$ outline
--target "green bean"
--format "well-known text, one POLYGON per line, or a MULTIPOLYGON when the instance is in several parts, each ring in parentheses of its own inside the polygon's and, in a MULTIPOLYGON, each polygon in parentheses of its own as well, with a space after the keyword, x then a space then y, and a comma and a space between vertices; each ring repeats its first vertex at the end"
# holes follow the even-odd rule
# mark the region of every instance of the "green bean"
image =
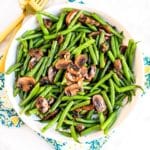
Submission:
POLYGON ((84 123, 92 124, 99 123, 99 120, 90 120, 79 118, 75 118, 75 120, 79 122, 84 123))
POLYGON ((96 41, 94 39, 90 39, 86 41, 86 42, 75 49, 74 50, 72 53, 73 54, 77 54, 78 53, 79 55, 82 51, 84 49, 88 47, 94 43, 96 41))
POLYGON ((13 89, 13 96, 16 97, 17 96, 19 92, 19 88, 16 87, 16 84, 14 84, 13 89))
POLYGON ((60 99, 63 101, 70 100, 68 101, 75 100, 89 100, 91 98, 88 96, 82 96, 76 95, 74 96, 64 96, 60 99))
POLYGON ((108 50, 107 54, 109 58, 112 62, 113 64, 115 60, 115 58, 110 50, 109 52, 108 50))
POLYGON ((110 101, 108 96, 107 95, 105 91, 102 91, 101 93, 108 108, 110 114, 111 112, 112 114, 113 108, 110 101))
POLYGON ((103 78, 105 74, 108 70, 109 66, 110 66, 111 62, 109 59, 108 61, 105 66, 105 67, 102 72, 100 76, 100 78, 103 78))
POLYGON ((9 74, 13 72, 14 71, 16 71, 20 66, 21 68, 22 63, 17 63, 9 67, 7 71, 6 70, 6 74, 9 74))
POLYGON ((32 108, 34 109, 29 110, 28 114, 31 115, 37 115, 39 113, 37 108, 32 108))
POLYGON ((87 26, 93 31, 97 31, 97 28, 93 25, 86 23, 87 26))
POLYGON ((116 47, 115 40, 114 36, 111 36, 111 48, 114 58, 118 57, 117 56, 116 47))
POLYGON ((31 38, 29 41, 29 49, 32 49, 33 47, 33 40, 31 38))
POLYGON ((36 101, 32 101, 32 102, 28 104, 21 110, 20 114, 26 113, 27 111, 31 110, 34 106, 36 101))
POLYGON ((44 34, 44 35, 48 35, 49 33, 48 29, 45 27, 41 14, 36 14, 36 17, 42 30, 44 34))
POLYGON ((23 41, 28 40, 40 37, 43 35, 40 33, 35 33, 37 34, 29 35, 27 37, 23 38, 19 38, 16 40, 23 41))
POLYGON ((74 120, 74 119, 71 114, 67 113, 67 115, 68 119, 73 120, 74 120))
POLYGON ((78 139, 77 133, 76 132, 74 126, 70 126, 71 135, 73 139, 77 142, 79 142, 78 139))
POLYGON ((19 45, 17 48, 18 53, 17 56, 16 61, 17 63, 20 62, 23 56, 23 46, 24 45, 20 44, 19 45))
POLYGON ((95 43, 94 42, 93 46, 95 54, 97 60, 97 64, 99 61, 99 54, 100 56, 99 51, 95 43))
POLYGON ((134 90, 138 87, 135 85, 131 85, 124 87, 119 87, 115 84, 114 83, 115 89, 118 93, 121 93, 126 92, 132 90, 134 90))
POLYGON ((114 107, 115 101, 115 90, 114 85, 112 79, 109 79, 110 91, 110 102, 111 100, 112 107, 114 107))
POLYGON ((88 97, 89 95, 89 97, 100 93, 102 91, 99 89, 97 90, 96 90, 87 94, 88 97))
POLYGON ((80 32, 82 33, 80 41, 80 44, 83 44, 85 39, 86 33, 84 32, 80 32))
POLYGON ((114 38, 115 42, 116 54, 118 58, 120 55, 119 45, 117 37, 115 36, 114 38))
POLYGON ((130 52, 133 45, 134 41, 133 39, 130 39, 128 43, 128 45, 124 55, 126 59, 126 61, 129 57, 130 52))
POLYGON ((43 97, 44 97, 48 94, 49 94, 52 88, 51 86, 47 86, 44 90, 45 91, 42 91, 39 95, 43 97))
POLYGON ((103 25, 107 25, 106 21, 101 17, 100 16, 100 15, 95 14, 97 13, 91 13, 91 16, 97 21, 101 24, 103 25))
POLYGON ((72 28, 75 24, 82 13, 84 11, 80 10, 72 20, 68 27, 68 28, 72 28))
POLYGON ((25 32, 24 32, 22 36, 23 38, 29 35, 30 35, 34 34, 38 32, 38 29, 34 29, 32 30, 28 30, 25 32))
POLYGON ((44 60, 44 58, 42 57, 39 62, 35 65, 35 67, 28 72, 27 71, 26 76, 34 76, 38 71, 44 60))
POLYGON ((43 134, 45 132, 57 122, 60 117, 61 113, 60 111, 56 116, 57 117, 55 117, 51 120, 49 121, 47 125, 42 128, 41 131, 43 134))
POLYGON ((83 106, 89 105, 91 102, 92 101, 88 100, 83 102, 82 102, 78 104, 77 104, 71 108, 71 112, 72 111, 83 106))
POLYGON ((96 88, 97 88, 111 77, 113 73, 111 70, 109 73, 102 78, 95 84, 91 90, 92 93, 96 88))
POLYGON ((60 17, 56 25, 56 32, 57 32, 62 28, 66 14, 67 13, 61 13, 60 17))
POLYGON ((101 87, 106 91, 108 91, 109 87, 107 85, 103 84, 101 84, 100 87, 101 87))
POLYGON ((120 55, 120 58, 122 62, 122 65, 124 74, 128 81, 132 80, 131 79, 130 71, 125 59, 123 55, 120 55))
POLYGON ((137 45, 138 44, 134 43, 133 44, 130 50, 128 61, 129 66, 132 71, 134 69, 132 69, 135 55, 135 53, 137 45))
POLYGON ((56 109, 59 105, 61 102, 62 97, 64 94, 64 92, 62 92, 56 101, 52 106, 48 112, 49 113, 50 113, 56 110, 56 109))
POLYGON ((56 129, 60 129, 67 114, 74 103, 72 100, 66 107, 62 113, 58 122, 56 129))
POLYGON ((21 100, 20 106, 24 106, 32 100, 32 98, 36 96, 37 92, 38 92, 40 87, 39 83, 37 83, 31 91, 27 97, 27 98, 22 101, 21 100))
POLYGON ((83 136, 92 132, 96 131, 100 131, 100 125, 97 125, 90 127, 84 130, 79 134, 82 136, 83 136))
POLYGON ((22 77, 25 73, 28 67, 29 62, 30 60, 30 56, 28 55, 25 60, 24 64, 23 65, 23 70, 22 68, 21 72, 22 77))
POLYGON ((55 76, 54 79, 54 83, 57 83, 59 81, 63 74, 63 70, 59 70, 55 76))
POLYGON ((61 52, 61 50, 65 50, 69 44, 71 39, 72 33, 71 31, 70 33, 66 35, 66 38, 60 50, 61 52))
POLYGON ((90 45, 89 48, 90 55, 94 65, 97 65, 98 63, 98 62, 95 55, 93 47, 90 45))
POLYGON ((37 13, 39 13, 49 18, 53 21, 55 22, 58 21, 58 17, 54 15, 44 11, 40 11, 37 13))
POLYGON ((42 45, 40 44, 43 44, 44 40, 44 39, 43 38, 39 40, 38 41, 38 42, 33 46, 37 48, 42 45))
POLYGON ((91 110, 90 110, 86 117, 86 119, 90 120, 95 110, 93 109, 91 110))
POLYGON ((98 48, 100 48, 101 44, 103 44, 105 41, 105 33, 102 29, 99 39, 98 48))
POLYGON ((58 35, 65 35, 75 30, 80 27, 80 24, 77 24, 75 25, 71 28, 66 29, 57 33, 56 33, 49 35, 44 36, 45 41, 46 40, 49 40, 57 38, 58 35))
POLYGON ((46 63, 47 65, 48 57, 45 57, 43 62, 39 69, 39 71, 36 75, 35 80, 38 81, 42 75, 45 69, 46 63))
POLYGON ((107 120, 101 125, 101 129, 104 130, 113 122, 115 121, 113 120, 115 120, 117 116, 117 112, 115 111, 112 113, 111 113, 107 120))
POLYGON ((114 74, 112 76, 115 82, 118 86, 121 86, 121 81, 117 75, 116 73, 112 73, 114 74))
POLYGON ((87 33, 91 33, 91 30, 87 29, 89 28, 78 27, 80 28, 76 29, 76 32, 82 32, 87 33))
POLYGON ((98 112, 98 113, 100 124, 101 126, 103 124, 105 120, 105 116, 104 116, 103 112, 98 112))
POLYGON ((100 62, 100 68, 104 68, 105 66, 105 57, 103 52, 100 52, 99 58, 100 62))

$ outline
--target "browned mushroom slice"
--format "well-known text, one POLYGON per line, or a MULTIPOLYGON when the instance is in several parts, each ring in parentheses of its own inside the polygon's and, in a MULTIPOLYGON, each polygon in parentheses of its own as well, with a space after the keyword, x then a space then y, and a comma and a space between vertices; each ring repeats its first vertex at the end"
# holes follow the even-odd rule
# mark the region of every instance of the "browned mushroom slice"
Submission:
POLYGON ((100 95, 94 95, 92 99, 93 104, 95 108, 97 111, 98 112, 102 112, 106 111, 107 108, 104 100, 102 96, 100 95))
POLYGON ((48 72, 48 78, 51 84, 52 83, 53 83, 54 78, 57 72, 57 70, 53 67, 49 67, 48 72))
POLYGON ((48 100, 49 105, 52 105, 55 101, 54 97, 50 97, 49 102, 48 100))
POLYGON ((20 77, 17 81, 17 87, 21 89, 22 91, 27 92, 31 90, 35 84, 35 82, 36 82, 34 78, 32 77, 24 76, 26 77, 20 77))
POLYGON ((59 45, 64 41, 64 36, 63 35, 60 35, 57 37, 57 41, 59 45))
POLYGON ((67 68, 71 62, 71 60, 60 59, 56 62, 55 67, 57 69, 67 69, 67 68))
POLYGON ((65 74, 65 78, 70 81, 73 82, 77 82, 82 78, 81 74, 77 75, 74 75, 69 72, 66 72, 65 74))
POLYGON ((88 71, 87 67, 83 66, 80 68, 80 75, 81 73, 82 77, 86 77, 88 72, 88 71))
POLYGON ((69 60, 70 58, 70 52, 66 50, 61 51, 59 52, 59 56, 62 60, 63 59, 69 60))
POLYGON ((48 120, 53 118, 58 114, 59 110, 60 109, 56 109, 56 110, 52 112, 45 116, 42 120, 45 121, 43 120, 48 120))
POLYGON ((44 85, 49 84, 49 80, 47 76, 43 77, 40 79, 40 85, 44 85))
POLYGON ((122 64, 120 59, 116 59, 114 62, 114 67, 116 70, 117 71, 121 71, 122 67, 122 64))
POLYGON ((95 77, 96 71, 96 67, 97 66, 93 65, 88 69, 88 74, 86 75, 86 79, 90 81, 95 77))
POLYGON ((106 42, 105 42, 101 44, 101 49, 103 53, 104 51, 104 53, 108 51, 109 47, 109 44, 106 42))
POLYGON ((99 29, 102 29, 106 31, 107 33, 111 33, 111 27, 109 25, 105 25, 101 26, 102 25, 98 26, 101 28, 99 29))
POLYGON ((125 45, 121 45, 120 48, 120 52, 123 54, 126 52, 127 46, 125 45))
POLYGON ((52 21, 49 19, 43 19, 44 24, 48 30, 49 29, 50 29, 52 25, 52 21))
POLYGON ((80 68, 76 65, 72 63, 69 63, 71 64, 67 67, 67 71, 72 74, 75 75, 79 75, 80 74, 79 70, 80 72, 80 68))
POLYGON ((38 61, 36 57, 32 57, 30 61, 29 60, 29 65, 27 66, 31 69, 36 65, 38 61))
POLYGON ((42 113, 46 113, 48 111, 49 107, 48 101, 43 97, 39 96, 41 97, 38 97, 36 100, 36 104, 35 104, 37 109, 42 113))
POLYGON ((82 54, 78 56, 75 58, 75 63, 78 67, 82 67, 87 61, 88 59, 86 55, 82 54))
POLYGON ((93 37, 94 37, 100 34, 100 32, 98 31, 94 31, 96 32, 92 32, 88 34, 88 36, 93 37))
POLYGON ((75 9, 71 11, 67 14, 66 19, 66 24, 69 25, 70 24, 72 20, 75 16, 77 14, 78 10, 75 9))
POLYGON ((38 61, 43 55, 43 52, 39 49, 31 49, 29 50, 29 54, 31 57, 35 57, 38 61))
POLYGON ((79 85, 77 84, 74 84, 70 85, 66 87, 65 88, 65 94, 68 96, 72 96, 77 94, 80 90, 81 89, 79 85))
POLYGON ((79 21, 82 23, 91 24, 92 25, 99 26, 100 24, 100 23, 90 17, 84 15, 80 15, 79 21))
POLYGON ((78 132, 80 132, 84 130, 85 128, 86 127, 82 124, 77 124, 77 126, 75 127, 78 132))

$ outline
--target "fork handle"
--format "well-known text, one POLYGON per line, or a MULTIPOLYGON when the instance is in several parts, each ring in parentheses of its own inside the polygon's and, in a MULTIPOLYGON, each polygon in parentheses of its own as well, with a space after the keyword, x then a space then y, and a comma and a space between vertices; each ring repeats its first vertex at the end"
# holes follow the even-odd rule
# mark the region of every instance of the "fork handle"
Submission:
POLYGON ((13 31, 13 30, 18 24, 22 22, 25 16, 25 15, 23 12, 19 17, 8 26, 4 31, 0 33, 0 43, 6 38, 11 31, 13 31))
POLYGON ((14 30, 11 36, 9 42, 8 40, 7 46, 4 51, 2 58, 0 60, 0 73, 4 73, 5 71, 5 67, 6 57, 11 44, 13 39, 20 27, 21 27, 22 23, 19 23, 14 30))

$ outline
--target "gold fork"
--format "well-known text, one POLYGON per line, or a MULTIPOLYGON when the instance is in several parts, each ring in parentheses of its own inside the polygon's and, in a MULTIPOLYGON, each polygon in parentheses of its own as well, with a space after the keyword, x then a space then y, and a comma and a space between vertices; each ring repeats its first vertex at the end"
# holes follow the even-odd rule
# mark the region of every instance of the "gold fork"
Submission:
MULTIPOLYGON (((11 24, 3 31, 5 32, 0 33, 0 43, 7 37, 9 33, 15 29, 17 27, 17 30, 15 30, 15 34, 17 32, 20 27, 18 27, 18 25, 22 23, 24 18, 25 18, 26 15, 31 14, 35 12, 43 9, 46 4, 47 4, 48 0, 19 0, 20 5, 23 10, 22 14, 11 24)), ((7 46, 7 47, 4 52, 3 56, 0 60, 0 71, 2 74, 5 70, 4 69, 5 67, 5 63, 8 50, 10 46, 7 46)), ((14 37, 15 35, 16 34, 12 35, 14 37)), ((10 43, 12 42, 8 42, 10 43)), ((7 44, 9 45, 11 44, 7 44)))

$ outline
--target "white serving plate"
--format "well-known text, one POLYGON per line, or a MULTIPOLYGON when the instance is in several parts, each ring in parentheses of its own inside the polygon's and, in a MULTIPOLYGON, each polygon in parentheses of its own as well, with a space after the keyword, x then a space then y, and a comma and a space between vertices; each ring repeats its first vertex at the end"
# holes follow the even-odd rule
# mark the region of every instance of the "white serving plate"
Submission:
MULTIPOLYGON (((13 85, 15 80, 15 76, 13 72, 12 74, 4 76, 6 77, 5 84, 6 88, 8 91, 8 96, 14 108, 24 123, 34 130, 42 135, 42 136, 60 141, 68 142, 72 142, 72 138, 69 138, 62 135, 54 130, 54 127, 50 129, 45 133, 43 133, 39 130, 45 125, 44 123, 40 123, 36 121, 35 117, 31 116, 27 116, 24 114, 20 114, 19 100, 20 102, 19 96, 13 97, 13 85)), ((54 14, 58 14, 62 8, 71 7, 79 9, 83 9, 91 12, 95 12, 99 14, 103 17, 110 23, 118 28, 118 30, 123 31, 126 38, 124 42, 127 43, 128 39, 132 38, 131 37, 127 31, 126 29, 111 17, 107 15, 103 12, 94 8, 89 7, 91 6, 72 4, 65 4, 61 5, 58 5, 50 7, 47 10, 45 10, 54 14)), ((23 34, 26 30, 31 29, 33 29, 38 26, 36 21, 35 16, 34 16, 27 20, 28 21, 24 23, 14 38, 14 39, 9 50, 7 57, 5 70, 7 70, 11 65, 15 63, 17 46, 18 43, 16 39, 23 34)), ((144 81, 144 68, 142 54, 141 50, 137 49, 135 59, 134 70, 136 77, 136 84, 141 85, 143 85, 144 81)), ((122 110, 113 128, 115 128, 128 116, 129 112, 131 112, 133 108, 133 107, 138 100, 140 96, 140 92, 138 89, 135 97, 134 97, 132 102, 126 105, 122 110)), ((101 132, 95 132, 80 138, 78 139, 82 142, 88 141, 99 138, 104 136, 105 135, 101 132)))

